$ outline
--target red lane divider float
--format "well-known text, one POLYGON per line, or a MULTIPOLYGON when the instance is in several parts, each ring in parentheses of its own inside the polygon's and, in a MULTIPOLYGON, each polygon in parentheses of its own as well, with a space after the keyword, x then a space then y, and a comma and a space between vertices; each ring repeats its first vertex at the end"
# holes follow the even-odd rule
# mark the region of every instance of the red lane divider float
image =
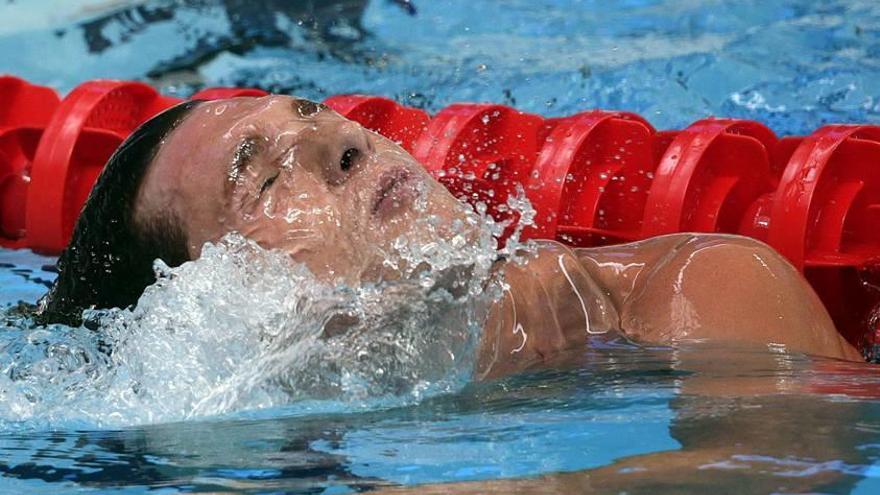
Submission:
POLYGON ((454 104, 440 111, 430 122, 425 130, 414 144, 413 154, 437 180, 446 186, 452 194, 475 205, 480 204, 485 205, 487 213, 499 221, 512 221, 502 237, 501 242, 512 233, 518 214, 508 208, 507 201, 518 185, 522 184, 529 175, 536 159, 538 148, 538 139, 543 119, 539 116, 518 111, 509 107, 490 104, 454 104))
POLYGON ((756 122, 724 119, 705 119, 697 122, 675 135, 661 158, 647 202, 642 237, 687 231, 736 233, 746 211, 756 198, 775 189, 770 167, 770 152, 776 145, 776 136, 764 126, 756 122))
POLYGON ((8 248, 21 248, 30 247, 25 236, 25 207, 29 185, 30 167, 42 134, 42 129, 26 127, 0 129, 0 246, 8 248))
POLYGON ((632 114, 598 111, 590 111, 566 118, 548 120, 545 129, 547 133, 533 169, 525 179, 525 190, 536 213, 535 226, 527 228, 524 233, 527 237, 557 239, 580 246, 599 245, 639 239, 646 196, 652 182, 654 172, 652 143, 653 127, 641 118, 632 114))
POLYGON ((799 268, 807 266, 856 266, 880 256, 880 177, 880 126, 861 126, 834 125, 824 127, 802 140, 793 154, 783 175, 774 199, 771 216, 773 220, 769 228, 769 242, 799 268))
MULTIPOLYGON (((704 119, 680 131, 656 131, 644 118, 630 113, 593 110, 566 117, 548 119, 495 104, 453 104, 434 115, 376 96, 338 95, 324 101, 333 110, 401 144, 455 195, 474 204, 483 204, 496 219, 518 220, 505 203, 520 186, 536 210, 535 224, 522 233, 528 238, 554 238, 576 246, 593 246, 638 240, 655 235, 686 231, 740 233, 766 242, 786 256, 813 284, 848 340, 864 348, 880 344, 864 320, 880 310, 880 199, 880 126, 826 126, 807 137, 779 137, 760 123, 744 120, 704 119)), ((109 155, 140 123, 181 100, 163 96, 141 82, 93 81, 81 85, 60 101, 53 90, 12 77, 0 77, 0 246, 57 254, 65 246, 81 207, 109 155)), ((196 93, 192 98, 209 99, 266 95, 262 90, 242 88, 211 88, 196 93)), ((870 319, 880 336, 880 317, 870 319)))
POLYGON ((378 97, 358 95, 337 95, 327 99, 323 102, 337 112, 346 117, 361 124, 366 128, 378 133, 396 142, 411 153, 416 140, 425 130, 431 117, 424 111, 403 106, 389 99, 378 97))
POLYGON ((0 129, 8 127, 41 127, 50 119, 58 106, 60 100, 58 94, 50 88, 30 84, 22 79, 10 76, 0 76, 0 129))
POLYGON ((0 78, 0 246, 10 248, 29 247, 25 239, 25 223, 24 206, 26 202, 30 176, 30 166, 44 128, 58 107, 60 99, 57 93, 49 88, 32 85, 18 78, 6 76, 0 78))

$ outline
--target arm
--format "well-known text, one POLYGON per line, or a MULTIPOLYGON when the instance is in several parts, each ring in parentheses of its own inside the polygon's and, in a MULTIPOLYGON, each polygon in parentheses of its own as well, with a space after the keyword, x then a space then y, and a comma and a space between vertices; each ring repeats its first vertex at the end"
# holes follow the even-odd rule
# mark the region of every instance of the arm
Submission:
POLYGON ((765 346, 772 343, 792 351, 861 362, 861 356, 836 330, 823 304, 801 274, 778 253, 765 244, 740 236, 708 234, 683 234, 662 237, 624 246, 576 250, 586 269, 611 293, 620 312, 620 329, 635 341, 660 343, 705 340, 765 346), (621 277, 618 259, 626 255, 635 263, 628 277, 621 277))
POLYGON ((478 378, 491 378, 538 366, 545 366, 563 351, 583 346, 590 335, 621 333, 638 342, 667 344, 679 341, 710 341, 757 345, 777 344, 789 350, 855 361, 861 360, 859 353, 838 334, 824 307, 802 276, 781 256, 765 244, 744 237, 709 234, 675 234, 624 245, 572 250, 556 242, 543 242, 536 254, 521 264, 509 263, 501 270, 506 284, 504 296, 492 309, 486 323, 477 370, 478 378))

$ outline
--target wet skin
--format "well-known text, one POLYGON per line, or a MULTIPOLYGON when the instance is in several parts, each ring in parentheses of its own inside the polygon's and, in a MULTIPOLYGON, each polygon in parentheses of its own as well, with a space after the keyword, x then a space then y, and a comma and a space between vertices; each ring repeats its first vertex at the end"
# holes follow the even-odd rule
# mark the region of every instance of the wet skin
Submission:
POLYGON ((569 249, 557 243, 548 243, 525 265, 508 265, 504 274, 512 289, 493 309, 486 327, 478 376, 495 377, 528 368, 548 366, 561 352, 583 343, 588 334, 600 335, 620 332, 636 342, 649 343, 700 342, 705 341, 752 345, 861 362, 862 356, 836 330, 821 301, 801 275, 771 247, 745 237, 715 234, 674 234, 623 245, 595 248, 569 249))
MULTIPOLYGON (((259 98, 241 98, 203 103, 166 139, 145 178, 134 208, 137 222, 170 213, 181 221, 191 259, 198 256, 203 244, 235 230, 266 248, 283 250, 323 280, 353 284, 401 277, 400 267, 386 263, 394 240, 403 235, 418 243, 459 236, 465 243, 476 238, 464 205, 454 198, 399 146, 320 105, 290 97, 274 96, 259 98)), ((583 345, 589 335, 623 334, 638 342, 664 343, 708 339, 760 345, 777 344, 790 350, 850 360, 861 360, 858 352, 837 333, 825 309, 804 279, 770 247, 743 237, 707 234, 678 234, 625 245, 591 249, 570 249, 556 242, 546 242, 523 263, 500 263, 498 269, 506 284, 505 296, 492 308, 486 322, 477 365, 477 377, 488 378, 550 363, 556 354, 583 345)))

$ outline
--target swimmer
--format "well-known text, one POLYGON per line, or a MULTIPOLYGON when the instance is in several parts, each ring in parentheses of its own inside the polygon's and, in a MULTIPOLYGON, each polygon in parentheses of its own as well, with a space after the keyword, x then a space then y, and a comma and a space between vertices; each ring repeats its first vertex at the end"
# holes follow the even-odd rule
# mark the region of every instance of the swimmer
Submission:
MULTIPOLYGON (((424 247, 441 238, 472 242, 475 234, 464 220, 468 210, 399 146, 322 105, 293 97, 269 96, 181 104, 152 119, 132 134, 108 162, 78 220, 71 243, 58 261, 58 279, 38 307, 42 320, 78 324, 83 308, 131 307, 154 278, 152 264, 157 257, 172 267, 197 258, 203 245, 235 231, 268 249, 281 250, 310 269, 320 280, 354 285, 401 277, 400 268, 386 262, 395 240, 403 237, 424 247), (425 215, 432 219, 426 230, 425 215)), ((592 336, 619 336, 644 344, 706 341, 777 348, 846 360, 861 361, 858 351, 839 335, 821 302, 801 275, 770 247, 745 237, 711 234, 677 234, 616 246, 576 249, 546 240, 522 261, 497 260, 492 271, 505 282, 502 295, 487 313, 477 358, 476 377, 486 379, 552 364, 558 355, 585 345, 592 336)))

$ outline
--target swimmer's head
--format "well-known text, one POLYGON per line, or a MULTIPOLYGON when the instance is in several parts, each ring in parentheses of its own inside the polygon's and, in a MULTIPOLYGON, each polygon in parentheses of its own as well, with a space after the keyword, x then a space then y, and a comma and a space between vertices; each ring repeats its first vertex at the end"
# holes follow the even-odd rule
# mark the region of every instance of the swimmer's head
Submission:
POLYGON ((49 320, 65 315, 75 320, 83 307, 125 307, 135 303, 145 287, 153 282, 152 261, 157 258, 172 266, 198 257, 203 244, 220 240, 226 233, 237 232, 266 248, 281 250, 308 267, 321 280, 351 284, 400 276, 395 266, 386 262, 397 238, 426 243, 434 237, 461 233, 467 210, 398 145, 319 104, 292 97, 272 96, 260 98, 239 98, 181 105, 151 120, 131 136, 109 161, 78 221, 71 244, 59 260, 59 279, 42 304, 49 320))

